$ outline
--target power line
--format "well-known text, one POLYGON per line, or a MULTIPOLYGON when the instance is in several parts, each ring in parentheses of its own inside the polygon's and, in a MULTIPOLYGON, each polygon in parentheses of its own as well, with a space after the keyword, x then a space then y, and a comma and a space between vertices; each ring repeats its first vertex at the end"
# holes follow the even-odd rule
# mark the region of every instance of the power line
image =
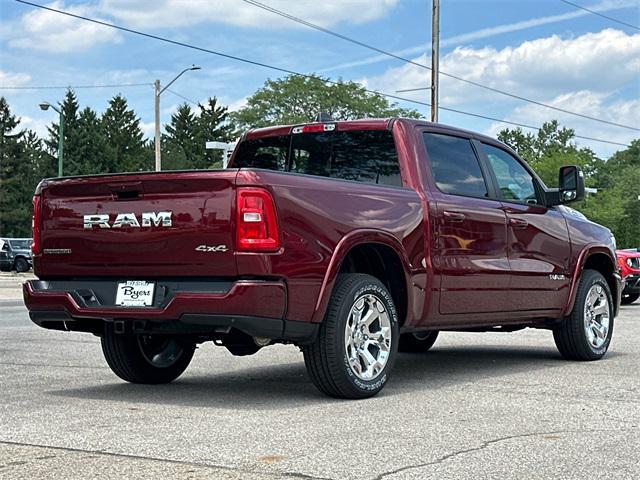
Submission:
POLYGON ((559 0, 564 3, 583 10, 593 14, 628 27, 638 30, 640 30, 640 27, 624 22, 615 18, 611 17, 590 9, 586 7, 582 6, 566 0, 559 0))
POLYGON ((187 102, 197 106, 199 103, 192 100, 172 90, 167 88, 166 90, 172 94, 186 101, 187 102))
MULTIPOLYGON (((207 53, 284 73, 310 79, 319 79, 326 83, 339 85, 344 82, 327 79, 322 79, 314 75, 301 73, 288 69, 267 64, 262 62, 251 60, 182 42, 117 25, 98 20, 35 3, 25 0, 14 0, 20 3, 67 16, 97 24, 167 43, 207 53)), ((505 120, 441 106, 440 109, 461 114, 500 122, 533 129, 540 130, 540 127, 533 126, 505 120)), ((383 92, 371 90, 361 86, 365 92, 397 100, 421 105, 430 106, 429 103, 419 101, 383 92)), ((629 145, 616 142, 577 135, 574 137, 605 143, 629 147, 629 145)))
POLYGON ((91 85, 74 85, 42 86, 0 86, 0 89, 5 90, 30 90, 53 89, 82 89, 105 88, 135 87, 144 86, 152 86, 154 83, 123 83, 121 84, 91 85))
MULTIPOLYGON (((431 70, 430 66, 415 61, 407 58, 365 43, 342 34, 327 29, 323 27, 287 13, 255 0, 243 0, 244 2, 270 12, 306 26, 368 49, 427 70, 431 70)), ((636 131, 640 131, 640 128, 609 121, 561 108, 492 87, 461 77, 440 70, 441 75, 481 88, 503 95, 540 106, 564 113, 595 121, 636 131)), ((404 91, 428 90, 430 88, 417 88, 404 91)))

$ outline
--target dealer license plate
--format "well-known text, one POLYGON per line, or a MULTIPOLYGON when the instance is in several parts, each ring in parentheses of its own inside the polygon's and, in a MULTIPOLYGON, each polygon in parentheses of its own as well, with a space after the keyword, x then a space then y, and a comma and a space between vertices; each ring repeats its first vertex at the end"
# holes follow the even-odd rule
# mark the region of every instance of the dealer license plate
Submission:
POLYGON ((118 283, 116 298, 116 305, 126 307, 150 306, 153 305, 154 294, 155 286, 155 282, 139 281, 128 281, 118 283))

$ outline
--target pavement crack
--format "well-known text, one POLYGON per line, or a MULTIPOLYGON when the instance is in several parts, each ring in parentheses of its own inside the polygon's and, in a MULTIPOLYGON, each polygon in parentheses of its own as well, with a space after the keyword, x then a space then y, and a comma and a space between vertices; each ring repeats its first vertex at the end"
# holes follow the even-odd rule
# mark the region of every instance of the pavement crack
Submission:
POLYGON ((186 461, 149 456, 118 453, 101 450, 93 450, 69 447, 65 447, 10 441, 0 440, 0 444, 37 448, 43 448, 62 451, 130 459, 137 460, 163 462, 179 465, 183 465, 204 468, 217 469, 244 474, 256 474, 278 478, 284 477, 301 480, 334 480, 327 477, 320 477, 294 472, 283 472, 256 470, 212 464, 204 462, 186 461))
POLYGON ((580 432, 577 430, 557 430, 555 431, 551 431, 528 433, 505 436, 485 441, 478 446, 459 450, 449 453, 431 461, 402 467, 382 473, 372 479, 373 480, 382 480, 388 477, 410 470, 417 469, 440 464, 457 456, 482 450, 501 442, 519 438, 523 438, 564 433, 569 433, 580 432))

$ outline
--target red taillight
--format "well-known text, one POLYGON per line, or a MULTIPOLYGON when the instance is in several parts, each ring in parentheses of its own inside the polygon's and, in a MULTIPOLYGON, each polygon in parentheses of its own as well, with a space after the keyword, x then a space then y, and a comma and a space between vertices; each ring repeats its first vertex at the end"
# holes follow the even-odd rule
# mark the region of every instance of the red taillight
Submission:
POLYGON ((36 255, 41 253, 41 197, 38 195, 34 196, 32 201, 33 205, 32 228, 32 244, 31 249, 33 254, 36 255))
POLYGON ((279 235, 275 207, 272 197, 266 190, 255 188, 244 188, 240 187, 237 192, 236 250, 241 251, 276 251, 280 248, 279 235))

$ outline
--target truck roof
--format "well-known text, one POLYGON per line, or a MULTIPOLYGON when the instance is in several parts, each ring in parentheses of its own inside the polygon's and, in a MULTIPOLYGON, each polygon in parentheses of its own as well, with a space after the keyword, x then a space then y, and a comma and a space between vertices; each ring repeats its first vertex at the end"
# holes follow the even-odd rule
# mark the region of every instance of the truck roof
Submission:
POLYGON ((390 129, 394 122, 401 122, 410 127, 415 126, 428 126, 435 130, 439 130, 445 133, 462 133, 484 141, 496 142, 496 139, 476 132, 458 128, 453 126, 431 122, 425 119, 413 119, 400 117, 398 118, 374 118, 340 121, 312 122, 301 124, 281 125, 250 129, 243 135, 242 140, 249 140, 272 136, 287 135, 291 133, 291 129, 296 126, 320 123, 331 123, 336 125, 336 129, 341 131, 350 130, 381 130, 390 129))

